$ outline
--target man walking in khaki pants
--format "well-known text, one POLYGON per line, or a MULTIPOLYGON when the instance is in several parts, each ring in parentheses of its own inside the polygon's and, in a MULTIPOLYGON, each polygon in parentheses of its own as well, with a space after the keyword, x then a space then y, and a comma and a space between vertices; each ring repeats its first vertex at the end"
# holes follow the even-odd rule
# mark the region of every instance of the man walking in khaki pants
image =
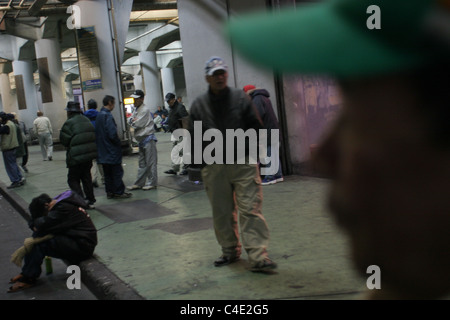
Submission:
MULTIPOLYGON (((260 175, 256 164, 250 164, 247 150, 244 164, 237 164, 236 160, 232 163, 224 164, 227 153, 236 150, 226 150, 226 144, 223 142, 223 160, 208 164, 202 170, 202 176, 206 191, 212 207, 215 233, 219 244, 222 248, 222 255, 214 263, 216 267, 227 265, 238 260, 241 254, 241 242, 247 252, 252 271, 264 271, 276 268, 276 263, 270 260, 267 254, 267 249, 269 241, 269 230, 261 211, 263 198, 260 175), (238 221, 241 229, 241 238, 239 234, 238 221)), ((242 90, 228 87, 227 82, 228 77, 227 68, 224 61, 218 57, 213 57, 206 63, 206 80, 209 85, 209 90, 194 101, 191 107, 190 118, 190 125, 191 141, 196 141, 195 134, 202 134, 209 129, 217 129, 225 136, 227 129, 237 130, 260 129, 262 125, 250 100, 242 90), (194 124, 197 120, 202 122, 202 132, 194 132, 194 124)))

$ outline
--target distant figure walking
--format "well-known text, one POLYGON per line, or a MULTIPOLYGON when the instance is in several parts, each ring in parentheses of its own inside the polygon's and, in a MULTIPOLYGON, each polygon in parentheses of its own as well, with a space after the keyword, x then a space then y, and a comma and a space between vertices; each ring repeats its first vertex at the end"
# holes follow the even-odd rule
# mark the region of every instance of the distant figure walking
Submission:
POLYGON ((53 149, 53 141, 52 137, 53 131, 51 123, 49 119, 43 115, 42 111, 37 111, 37 117, 33 123, 34 132, 38 136, 38 140, 40 145, 43 158, 44 161, 52 161, 53 149))

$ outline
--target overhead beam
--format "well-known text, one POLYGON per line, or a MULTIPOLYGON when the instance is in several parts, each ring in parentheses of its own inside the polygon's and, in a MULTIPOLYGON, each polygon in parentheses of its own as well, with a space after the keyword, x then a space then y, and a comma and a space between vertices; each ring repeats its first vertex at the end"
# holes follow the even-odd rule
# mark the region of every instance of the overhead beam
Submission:
POLYGON ((156 0, 152 1, 146 0, 134 0, 133 3, 132 11, 138 11, 155 10, 176 9, 177 9, 177 1, 169 0, 156 0))
POLYGON ((28 11, 29 15, 34 16, 38 15, 43 6, 47 3, 47 0, 35 0, 29 8, 28 11))

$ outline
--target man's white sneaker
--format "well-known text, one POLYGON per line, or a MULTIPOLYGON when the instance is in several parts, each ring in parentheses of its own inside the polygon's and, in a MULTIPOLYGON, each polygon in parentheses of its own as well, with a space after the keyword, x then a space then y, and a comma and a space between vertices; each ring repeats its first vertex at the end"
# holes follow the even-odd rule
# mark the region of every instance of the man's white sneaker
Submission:
POLYGON ((145 186, 141 188, 143 189, 141 190, 150 190, 155 189, 158 187, 156 186, 145 186))
POLYGON ((127 189, 130 190, 134 190, 141 189, 141 187, 137 185, 133 185, 131 186, 127 186, 127 189))
POLYGON ((263 179, 261 183, 261 185, 266 186, 264 185, 269 185, 277 183, 277 180, 274 178, 267 178, 267 177, 263 179))

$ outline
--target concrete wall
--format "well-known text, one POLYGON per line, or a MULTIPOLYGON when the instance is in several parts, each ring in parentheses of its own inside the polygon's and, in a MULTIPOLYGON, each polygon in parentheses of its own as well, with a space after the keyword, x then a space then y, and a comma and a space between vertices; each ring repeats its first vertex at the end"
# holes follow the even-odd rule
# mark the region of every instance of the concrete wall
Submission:
POLYGON ((229 1, 221 0, 182 0, 177 2, 180 21, 180 32, 183 51, 183 55, 187 96, 185 100, 191 102, 199 95, 205 92, 208 86, 205 80, 205 62, 212 56, 221 56, 229 66, 229 86, 240 88, 248 84, 253 84, 258 87, 266 88, 275 100, 275 94, 273 74, 255 67, 234 53, 229 42, 224 36, 224 26, 230 15, 247 11, 265 8, 265 0, 250 0, 246 1, 234 0, 229 1))
POLYGON ((286 119, 287 141, 289 152, 290 162, 292 173, 299 174, 315 174, 309 164, 311 152, 314 152, 314 145, 318 144, 323 136, 335 120, 342 103, 336 84, 332 79, 315 76, 285 76, 283 79, 283 84, 285 111, 287 115, 286 119))

